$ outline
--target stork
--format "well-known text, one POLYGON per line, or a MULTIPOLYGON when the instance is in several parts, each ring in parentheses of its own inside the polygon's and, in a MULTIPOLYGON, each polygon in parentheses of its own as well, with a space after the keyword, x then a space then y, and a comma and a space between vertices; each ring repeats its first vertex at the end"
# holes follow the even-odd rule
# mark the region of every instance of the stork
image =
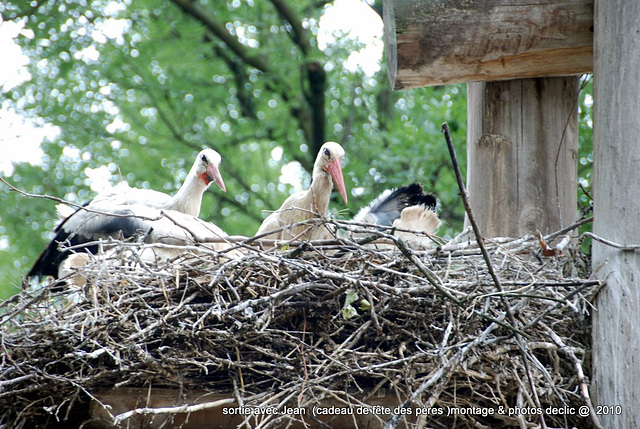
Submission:
MULTIPOLYGON (((60 222, 54 231, 56 235, 36 261, 27 275, 29 277, 43 277, 48 275, 58 278, 58 270, 61 263, 72 253, 68 250, 60 250, 60 243, 66 242, 71 245, 79 245, 110 237, 128 238, 140 233, 146 234, 145 240, 150 241, 173 235, 184 238, 184 231, 174 225, 173 228, 165 223, 158 224, 164 217, 164 211, 184 214, 193 223, 199 214, 204 191, 214 182, 225 192, 226 188, 218 168, 221 160, 220 154, 211 149, 204 149, 199 153, 182 186, 174 196, 151 190, 132 188, 125 184, 121 184, 110 190, 101 193, 83 207, 68 215, 59 209, 60 222), (161 238, 156 230, 155 235, 149 233, 159 228, 164 232, 161 238)), ((93 253, 97 251, 97 246, 87 246, 87 250, 93 253)), ((226 235, 220 230, 215 233, 226 235)))
POLYGON ((386 226, 391 226, 395 220, 400 218, 401 212, 407 207, 419 205, 435 210, 437 202, 435 196, 431 194, 425 194, 422 186, 419 182, 397 188, 385 190, 368 205, 360 210, 352 219, 355 222, 386 226))
MULTIPOLYGON (((77 224, 76 229, 82 229, 82 236, 69 236, 63 239, 64 233, 53 242, 65 240, 70 245, 88 243, 83 247, 90 251, 71 254, 58 266, 57 275, 49 273, 57 278, 66 278, 68 284, 82 286, 86 280, 76 269, 89 263, 98 252, 97 241, 106 239, 126 237, 148 245, 139 247, 136 262, 151 264, 179 257, 188 252, 185 246, 189 246, 189 253, 197 255, 228 250, 232 245, 228 240, 227 234, 215 225, 190 215, 173 210, 162 210, 138 204, 109 206, 108 212, 102 212, 103 207, 98 204, 93 207, 97 212, 84 212, 69 219, 65 224, 77 224), (117 230, 110 233, 103 227, 110 223, 117 225, 117 230)), ((100 260, 111 257, 114 251, 106 240, 101 246, 109 251, 97 256, 100 260)), ((235 249, 226 253, 229 258, 241 255, 235 249)), ((51 246, 47 248, 59 253, 58 246, 51 246)), ((74 225, 67 225, 70 229, 74 229, 74 225)))
MULTIPOLYGON (((427 235, 435 233, 441 224, 435 211, 437 203, 436 197, 431 194, 425 194, 422 186, 419 182, 393 189, 385 190, 367 206, 361 209, 352 220, 356 222, 385 226, 391 226, 399 230, 395 235, 404 239, 413 247, 429 247, 431 242, 427 235), (415 233, 423 233, 421 236, 415 233), (413 232, 402 231, 408 230, 413 232)), ((384 248, 389 246, 377 246, 384 248)))
POLYGON ((109 190, 97 195, 94 201, 101 200, 108 200, 113 204, 139 204, 159 209, 174 210, 193 216, 199 216, 202 200, 202 196, 212 182, 216 183, 222 191, 226 192, 226 188, 219 170, 221 158, 217 152, 211 149, 203 149, 197 156, 194 163, 177 193, 173 196, 149 189, 141 189, 129 187, 126 183, 122 183, 109 190))
POLYGON ((435 233, 440 226, 441 222, 436 213, 431 207, 422 204, 407 207, 402 210, 400 218, 393 221, 393 226, 397 231, 394 235, 405 240, 410 247, 417 248, 429 248, 435 243, 429 236, 435 233))
POLYGON ((316 233, 306 234, 309 225, 298 225, 288 229, 290 225, 316 217, 323 217, 327 214, 330 197, 334 184, 346 205, 348 199, 343 177, 341 162, 346 151, 336 142, 327 142, 322 145, 315 160, 310 188, 306 191, 296 193, 288 197, 277 211, 272 213, 263 221, 256 234, 259 235, 280 229, 281 230, 262 237, 269 239, 282 239, 305 238, 315 238, 316 233))

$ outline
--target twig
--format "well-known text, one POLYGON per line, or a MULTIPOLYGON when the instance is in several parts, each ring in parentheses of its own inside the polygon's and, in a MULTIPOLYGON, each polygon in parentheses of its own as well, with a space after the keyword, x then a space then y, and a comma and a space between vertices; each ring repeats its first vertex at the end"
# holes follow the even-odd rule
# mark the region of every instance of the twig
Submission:
POLYGON ((26 197, 31 198, 47 199, 70 206, 74 207, 79 210, 83 210, 92 213, 104 215, 112 217, 132 217, 152 221, 160 220, 165 215, 163 214, 156 217, 152 217, 130 214, 122 214, 100 211, 102 210, 97 210, 75 203, 56 197, 45 194, 34 194, 21 190, 10 183, 2 177, 0 177, 0 181, 8 186, 10 190, 18 193, 26 197))
MULTIPOLYGON (((403 409, 409 408, 412 404, 416 402, 418 398, 424 391, 437 384, 441 386, 450 378, 457 367, 469 351, 483 343, 489 334, 500 325, 492 323, 475 340, 459 350, 445 365, 440 367, 437 372, 433 375, 425 382, 420 385, 399 407, 403 409)), ((398 413, 392 416, 384 425, 382 429, 392 429, 396 427, 400 420, 402 415, 398 413)), ((432 395, 431 400, 428 402, 428 406, 432 406, 438 395, 432 395)))
MULTIPOLYGON (((466 190, 449 130, 448 124, 446 122, 441 126, 443 131, 454 169, 463 204, 474 233, 490 275, 494 282, 496 287, 501 293, 504 292, 501 282, 494 269, 491 260, 484 244, 484 240, 479 228, 474 218, 466 190)), ((522 340, 521 335, 516 333, 516 341, 521 346, 521 352, 531 391, 538 402, 536 405, 540 406, 537 394, 529 366, 529 360, 525 349, 522 345, 522 340)), ((515 329, 516 321, 506 298, 501 295, 500 298, 506 310, 509 321, 515 329)), ((546 427, 543 415, 540 416, 542 427, 546 427)))
MULTIPOLYGON (((464 207, 473 230, 484 260, 487 266, 490 275, 495 284, 496 288, 501 292, 504 292, 499 278, 495 272, 490 258, 485 246, 483 237, 473 215, 462 176, 459 166, 447 123, 445 122, 442 126, 442 130, 444 134, 452 162, 460 193, 464 207)), ((514 315, 509 315, 510 319, 512 319, 514 315)))
POLYGON ((298 399, 298 404, 302 403, 302 401, 304 394, 306 385, 308 381, 309 377, 306 360, 305 345, 306 326, 307 322, 306 315, 306 310, 303 306, 302 310, 303 322, 303 326, 301 342, 300 347, 300 356, 302 360, 304 373, 304 377, 303 382, 300 388, 300 391, 298 399))
POLYGON ((550 328, 543 325, 554 342, 561 350, 569 356, 574 365, 579 382, 581 396, 582 396, 588 408, 593 425, 598 429, 604 429, 600 422, 597 414, 594 408, 590 398, 588 383, 588 380, 584 373, 581 361, 576 356, 574 352, 568 347, 566 345, 559 335, 558 335, 550 328))
POLYGON ((222 399, 216 401, 193 405, 185 405, 173 407, 151 408, 137 408, 115 416, 113 422, 114 426, 117 426, 123 422, 137 415, 150 415, 177 414, 192 413, 204 410, 221 407, 221 406, 235 403, 235 399, 222 399))
POLYGON ((581 237, 588 237, 592 239, 608 246, 613 247, 625 251, 635 251, 640 249, 640 245, 625 245, 614 242, 601 237, 594 234, 590 232, 584 232, 581 237))

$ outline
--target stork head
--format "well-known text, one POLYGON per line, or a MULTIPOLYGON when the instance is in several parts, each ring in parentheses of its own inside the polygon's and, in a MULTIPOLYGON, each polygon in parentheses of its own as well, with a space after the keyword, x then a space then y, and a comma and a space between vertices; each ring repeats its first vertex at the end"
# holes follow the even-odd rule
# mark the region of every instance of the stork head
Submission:
POLYGON ((335 142, 326 142, 321 148, 315 163, 320 165, 325 172, 329 173, 339 192, 346 205, 348 200, 342 172, 341 163, 342 159, 345 154, 345 152, 341 145, 335 142))
POLYGON ((219 165, 221 161, 221 156, 215 151, 211 149, 203 149, 197 156, 192 169, 198 179, 202 180, 207 187, 211 182, 215 182, 222 190, 226 192, 226 188, 219 170, 219 165))

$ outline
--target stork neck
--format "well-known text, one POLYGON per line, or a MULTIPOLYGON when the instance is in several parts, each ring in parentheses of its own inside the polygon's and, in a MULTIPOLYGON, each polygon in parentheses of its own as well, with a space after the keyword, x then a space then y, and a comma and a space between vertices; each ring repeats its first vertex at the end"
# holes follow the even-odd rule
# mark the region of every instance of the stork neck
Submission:
POLYGON ((190 172, 179 190, 172 198, 172 202, 168 208, 174 210, 197 217, 199 215, 202 201, 202 196, 207 187, 207 185, 194 174, 190 172))
POLYGON ((331 193, 333 186, 332 178, 327 172, 323 170, 321 165, 316 165, 314 168, 314 173, 312 177, 312 182, 309 190, 314 208, 321 216, 325 216, 327 212, 331 193))

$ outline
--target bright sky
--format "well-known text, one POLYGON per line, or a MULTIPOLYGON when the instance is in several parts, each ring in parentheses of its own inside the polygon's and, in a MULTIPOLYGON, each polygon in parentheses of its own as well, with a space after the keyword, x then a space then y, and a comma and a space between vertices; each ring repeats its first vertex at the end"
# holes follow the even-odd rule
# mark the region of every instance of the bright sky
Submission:
MULTIPOLYGON (((322 50, 331 45, 341 36, 360 41, 364 46, 361 50, 352 52, 345 65, 346 69, 352 71, 360 69, 367 74, 372 74, 379 70, 383 47, 382 34, 383 25, 379 16, 362 0, 335 0, 333 5, 327 8, 319 23, 318 45, 322 50)), ((29 162, 35 165, 40 164, 43 153, 39 147, 45 138, 54 138, 59 131, 53 126, 25 118, 8 108, 8 103, 3 102, 0 107, 0 173, 9 176, 13 173, 12 162, 29 162)), ((21 25, 11 22, 1 22, 0 27, 0 51, 2 55, 2 66, 0 66, 0 92, 5 93, 31 77, 26 68, 28 60, 15 41, 18 37, 34 38, 31 30, 24 30, 21 25)), ((106 38, 119 39, 126 28, 121 25, 121 20, 109 19, 94 38, 98 43, 105 43, 106 38), (95 38, 104 37, 104 41, 95 38)), ((282 167, 282 183, 291 183, 298 189, 300 185, 300 166, 296 163, 290 163, 282 167)), ((102 188, 110 175, 105 169, 88 169, 84 172, 96 182, 91 188, 102 188)), ((96 49, 82 54, 87 56, 100 57, 96 49)), ((114 16, 119 12, 115 2, 114 7, 108 14, 114 16)), ((281 150, 272 152, 274 160, 282 155, 281 150)))
MULTIPOLYGON (((8 107, 8 103, 4 102, 0 106, 0 152, 2 156, 0 160, 0 171, 7 175, 14 171, 11 162, 31 161, 39 164, 42 155, 40 144, 45 136, 52 131, 52 127, 45 128, 39 127, 32 121, 27 120, 8 107)), ((1 22, 0 27, 0 51, 3 57, 2 65, 0 69, 0 86, 2 93, 6 93, 19 84, 32 78, 25 67, 28 63, 28 59, 22 52, 20 47, 14 42, 17 37, 33 37, 33 34, 27 31, 23 31, 22 26, 12 22, 1 22)))

